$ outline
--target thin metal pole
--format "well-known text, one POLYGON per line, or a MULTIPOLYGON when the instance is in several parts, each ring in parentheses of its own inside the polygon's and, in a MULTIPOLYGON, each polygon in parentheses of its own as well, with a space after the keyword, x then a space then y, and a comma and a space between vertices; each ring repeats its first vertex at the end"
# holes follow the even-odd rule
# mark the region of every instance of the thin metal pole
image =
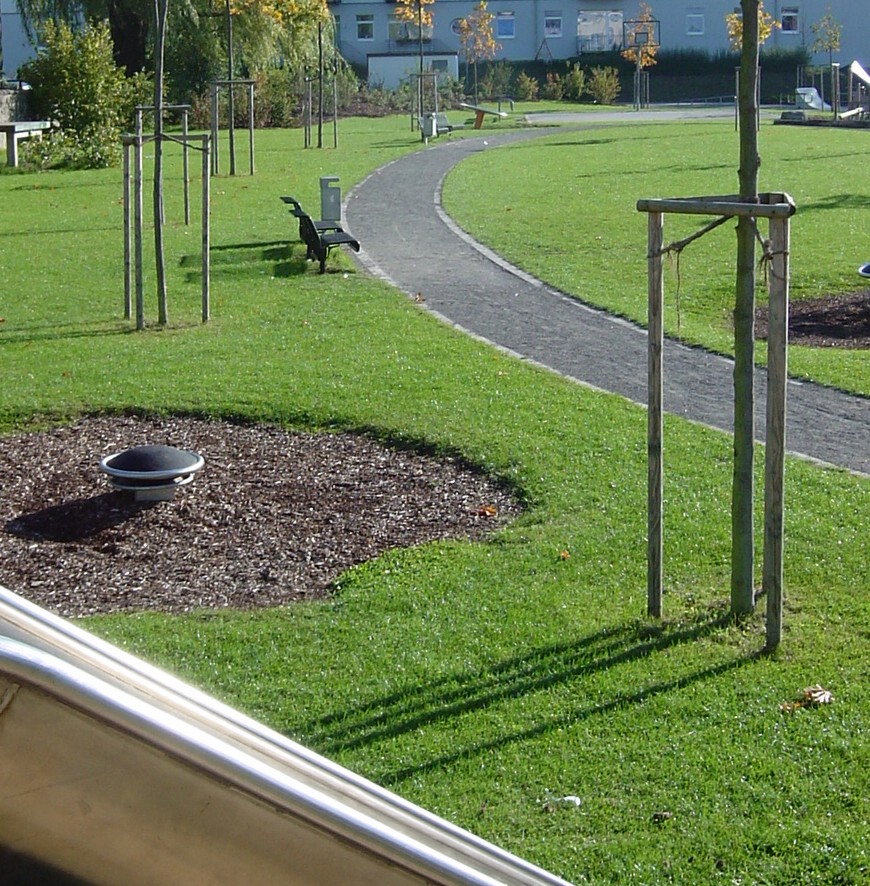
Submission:
POLYGON ((650 212, 648 218, 648 581, 648 615, 659 619, 662 615, 663 559, 663 309, 663 262, 661 252, 663 241, 663 212, 650 212))

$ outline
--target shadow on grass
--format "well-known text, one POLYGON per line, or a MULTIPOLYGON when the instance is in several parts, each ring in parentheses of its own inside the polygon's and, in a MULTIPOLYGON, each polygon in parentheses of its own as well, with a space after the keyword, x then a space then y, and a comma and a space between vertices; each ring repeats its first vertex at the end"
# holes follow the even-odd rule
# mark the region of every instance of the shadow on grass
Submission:
MULTIPOLYGON (((262 277, 265 265, 269 266, 267 272, 271 277, 284 278, 305 274, 307 266, 302 245, 289 239, 213 246, 209 249, 211 274, 218 276, 238 276, 262 277)), ((201 271, 201 253, 184 254, 179 261, 179 267, 189 269, 185 282, 194 283, 200 279, 201 271)))
MULTIPOLYGON (((298 732, 325 754, 351 750, 382 740, 394 738, 486 708, 494 704, 563 685, 707 636, 731 623, 731 615, 724 612, 684 625, 670 627, 637 622, 593 634, 573 642, 533 649, 480 671, 449 675, 432 682, 380 698, 353 709, 339 711, 301 725, 298 732)), ((481 752, 496 749, 515 742, 524 741, 573 724, 714 677, 741 666, 750 659, 739 658, 631 692, 603 702, 581 706, 569 714, 544 720, 534 726, 496 737, 383 775, 387 780, 399 782, 423 771, 437 769, 481 752)))
POLYGON ((856 193, 830 195, 818 200, 802 201, 800 205, 800 210, 802 214, 813 211, 856 209, 866 210, 870 197, 866 194, 856 193))
POLYGON ((56 326, 45 324, 22 326, 0 326, 0 346, 16 343, 105 337, 126 335, 136 331, 134 326, 130 326, 130 321, 119 321, 107 327, 99 328, 87 323, 77 324, 60 324, 56 326))

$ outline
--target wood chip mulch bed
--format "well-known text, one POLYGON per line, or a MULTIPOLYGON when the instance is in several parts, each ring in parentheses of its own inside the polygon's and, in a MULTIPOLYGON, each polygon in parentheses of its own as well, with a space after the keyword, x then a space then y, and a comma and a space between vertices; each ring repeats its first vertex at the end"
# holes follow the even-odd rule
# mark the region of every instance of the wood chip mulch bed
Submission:
POLYGON ((520 507, 509 491, 459 461, 388 448, 359 435, 294 433, 270 426, 242 425, 189 418, 96 417, 50 431, 0 437, 0 469, 3 479, 0 501, 0 584, 65 617, 120 611, 153 610, 180 612, 198 608, 256 608, 322 598, 340 573, 387 550, 447 538, 479 539, 518 515, 520 507), (113 490, 97 465, 107 455, 145 443, 170 445, 202 454, 206 467, 168 503, 136 503, 130 493, 113 490))
MULTIPOLYGON (((813 299, 789 301, 789 343, 814 347, 833 347, 849 349, 870 349, 870 288, 850 293, 813 299)), ((767 307, 757 309, 755 329, 757 339, 767 339, 767 307)))

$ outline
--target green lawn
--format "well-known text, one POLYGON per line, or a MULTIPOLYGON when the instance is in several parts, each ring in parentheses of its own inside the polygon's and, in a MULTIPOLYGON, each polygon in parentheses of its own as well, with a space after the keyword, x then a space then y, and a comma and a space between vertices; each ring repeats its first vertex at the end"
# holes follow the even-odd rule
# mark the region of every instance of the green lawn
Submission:
MULTIPOLYGON (((1 175, 0 427, 7 432, 90 411, 186 412, 328 430, 349 429, 460 454, 513 485, 528 505, 522 518, 485 544, 439 543, 385 555, 344 575, 330 601, 262 612, 198 612, 183 616, 145 614, 88 619, 86 626, 183 675, 277 728, 434 811, 577 883, 863 883, 869 877, 867 839, 870 616, 870 484, 864 479, 790 460, 787 472, 785 640, 780 653, 766 658, 761 617, 736 625, 727 616, 731 444, 724 435, 671 418, 666 421, 665 612, 661 625, 645 619, 646 415, 618 397, 593 392, 465 338, 338 256, 324 277, 307 267, 279 194, 292 193, 316 208, 318 175, 338 174, 345 190, 376 166, 419 146, 404 117, 379 121, 342 121, 338 150, 304 151, 301 132, 257 132, 257 174, 213 181, 213 321, 199 325, 198 230, 178 225, 180 193, 174 159, 175 195, 167 208, 171 327, 158 330, 149 281, 149 329, 136 334, 122 318, 120 172, 1 175), (784 713, 779 706, 818 682, 835 693, 832 705, 784 713)), ((554 168, 595 206, 634 177, 624 225, 608 227, 598 248, 575 237, 597 270, 579 290, 611 291, 626 315, 645 286, 642 223, 632 205, 638 196, 670 196, 670 181, 641 175, 648 166, 703 162, 693 139, 726 143, 717 127, 662 126, 558 134, 531 154, 486 153, 484 160, 554 168), (608 150, 615 163, 635 150, 636 170, 607 180, 549 162, 550 152, 595 154, 604 138, 625 142, 608 150)), ((722 156, 716 180, 692 178, 673 194, 731 190, 734 160, 722 156)), ((489 167, 469 166, 481 201, 493 200, 484 185, 489 167)), ((859 207, 828 209, 830 231, 859 207)), ((502 203, 501 214, 519 217, 523 204, 502 203)), ((544 189, 535 199, 573 205, 544 189)), ((692 296, 684 275, 685 329, 692 296)), ((496 214, 482 201, 479 218, 496 214)))
MULTIPOLYGON (((646 323, 646 216, 634 210, 638 198, 682 197, 736 192, 737 137, 730 119, 718 121, 627 126, 607 123, 475 155, 448 177, 443 192, 445 207, 464 228, 524 269, 583 300, 646 323)), ((870 182, 855 173, 870 147, 868 131, 777 126, 765 121, 760 134, 761 190, 790 192, 799 209, 792 222, 790 297, 800 299, 866 288, 856 269, 870 258, 870 182)), ((730 353, 733 347, 732 312, 734 293, 735 226, 727 223, 688 247, 671 265, 666 281, 666 332, 720 352, 730 353)), ((865 352, 791 347, 788 360, 791 373, 870 396, 870 363, 865 352)), ((707 217, 666 217, 666 243, 678 240, 708 222, 707 217)), ((761 272, 758 299, 762 305, 766 299, 761 272)))

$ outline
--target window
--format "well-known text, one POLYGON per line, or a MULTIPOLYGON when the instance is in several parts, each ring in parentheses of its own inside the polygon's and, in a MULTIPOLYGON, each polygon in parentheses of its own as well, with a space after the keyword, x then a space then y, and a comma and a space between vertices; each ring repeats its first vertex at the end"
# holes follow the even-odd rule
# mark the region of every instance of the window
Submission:
POLYGON ((577 29, 578 53, 607 51, 621 48, 622 40, 623 12, 613 10, 580 10, 578 14, 577 29))
POLYGON ((544 24, 544 32, 545 38, 558 38, 562 36, 562 16, 561 11, 552 10, 554 11, 545 11, 544 24))
POLYGON ((686 36, 703 36, 705 32, 705 23, 704 14, 699 12, 688 12, 686 15, 686 36))
POLYGON ((336 47, 340 47, 341 43, 341 22, 340 15, 333 15, 333 21, 334 43, 336 47))
MULTIPOLYGON (((403 42, 418 41, 420 37, 419 27, 417 23, 399 19, 395 13, 390 17, 388 26, 389 40, 393 42, 403 42)), ((424 25, 422 37, 426 41, 431 41, 434 24, 434 20, 432 25, 424 25)))
POLYGON ((790 33, 797 34, 799 31, 799 8, 796 6, 786 7, 782 7, 781 22, 781 29, 782 33, 790 33))
POLYGON ((374 14, 356 14, 357 35, 357 39, 361 41, 370 41, 374 39, 374 14))
POLYGON ((515 14, 512 12, 498 12, 496 20, 496 37, 499 39, 511 39, 515 38, 515 14))

